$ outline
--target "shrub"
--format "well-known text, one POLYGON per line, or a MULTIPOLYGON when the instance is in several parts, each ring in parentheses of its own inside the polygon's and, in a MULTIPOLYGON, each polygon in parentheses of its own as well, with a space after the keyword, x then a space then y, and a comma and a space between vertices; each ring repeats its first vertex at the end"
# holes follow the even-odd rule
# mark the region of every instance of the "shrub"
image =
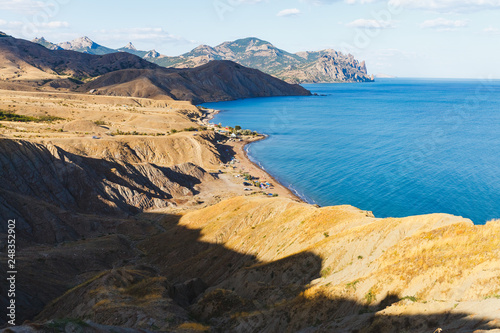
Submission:
POLYGON ((324 269, 320 272, 321 277, 324 278, 325 278, 330 275, 331 271, 331 267, 328 267, 324 269))
POLYGON ((98 126, 102 126, 107 125, 107 122, 100 120, 96 120, 98 121, 94 121, 94 124, 98 126))
POLYGON ((356 290, 356 286, 360 281, 358 280, 356 280, 347 284, 346 285, 346 289, 350 289, 350 288, 354 289, 355 292, 356 290))
POLYGON ((417 297, 413 296, 406 296, 400 299, 403 300, 409 300, 413 302, 417 302, 418 301, 417 297))
POLYGON ((59 120, 64 120, 63 118, 47 115, 39 117, 35 117, 20 115, 0 110, 0 121, 26 122, 51 122, 59 120))
POLYGON ((367 304, 371 304, 372 302, 376 300, 376 295, 373 290, 372 287, 364 297, 367 303, 367 304))

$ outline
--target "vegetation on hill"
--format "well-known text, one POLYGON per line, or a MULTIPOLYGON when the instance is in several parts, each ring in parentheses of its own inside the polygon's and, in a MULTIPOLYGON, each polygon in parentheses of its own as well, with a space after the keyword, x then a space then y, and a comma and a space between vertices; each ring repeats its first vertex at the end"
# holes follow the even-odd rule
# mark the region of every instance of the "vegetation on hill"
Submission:
POLYGON ((34 117, 22 115, 0 110, 0 121, 24 122, 51 122, 60 120, 64 120, 65 119, 59 117, 47 115, 42 116, 38 117, 34 117))

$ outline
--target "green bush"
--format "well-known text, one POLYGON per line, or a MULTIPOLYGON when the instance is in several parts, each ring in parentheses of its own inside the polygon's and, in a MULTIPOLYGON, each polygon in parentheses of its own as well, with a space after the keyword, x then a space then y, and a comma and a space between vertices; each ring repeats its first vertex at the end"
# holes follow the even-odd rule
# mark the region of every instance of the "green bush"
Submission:
POLYGON ((26 122, 51 122, 60 120, 64 120, 64 118, 63 118, 47 115, 39 117, 35 117, 20 115, 0 110, 0 121, 26 122))

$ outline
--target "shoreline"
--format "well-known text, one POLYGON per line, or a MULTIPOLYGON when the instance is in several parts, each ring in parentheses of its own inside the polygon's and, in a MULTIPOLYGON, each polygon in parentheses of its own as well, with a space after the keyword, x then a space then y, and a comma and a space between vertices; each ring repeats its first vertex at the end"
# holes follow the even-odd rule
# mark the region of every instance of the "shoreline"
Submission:
POLYGON ((301 198, 290 189, 280 182, 274 177, 261 167, 250 159, 247 152, 245 148, 250 144, 267 139, 269 137, 264 135, 253 139, 247 139, 231 144, 231 145, 235 151, 235 157, 240 160, 240 165, 243 172, 249 172, 252 176, 256 176, 260 179, 264 179, 272 184, 274 188, 269 191, 277 194, 281 197, 286 197, 291 199, 297 202, 308 203, 301 198))
MULTIPOLYGON (((274 185, 273 186, 270 192, 276 193, 279 196, 289 198, 297 202, 306 203, 310 204, 306 200, 302 198, 291 189, 280 182, 263 168, 251 160, 246 149, 247 146, 253 143, 267 139, 270 136, 263 134, 259 134, 259 137, 250 139, 246 138, 238 142, 226 142, 228 146, 232 147, 235 153, 235 157, 240 163, 240 172, 249 172, 252 176, 257 177, 261 180, 264 179, 274 185)), ((203 125, 208 125, 210 122, 222 110, 205 108, 201 110, 199 106, 198 107, 203 114, 199 121, 203 125)))

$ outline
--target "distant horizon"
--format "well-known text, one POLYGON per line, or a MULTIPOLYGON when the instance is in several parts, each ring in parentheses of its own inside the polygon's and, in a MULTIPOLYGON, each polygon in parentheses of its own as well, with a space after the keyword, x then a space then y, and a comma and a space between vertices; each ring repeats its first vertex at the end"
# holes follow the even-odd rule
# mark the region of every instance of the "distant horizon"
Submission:
POLYGON ((119 48, 131 42, 140 50, 155 50, 167 56, 174 56, 185 53, 202 44, 215 46, 227 41, 255 36, 291 53, 322 50, 330 48, 344 53, 349 52, 357 59, 366 62, 369 73, 381 73, 403 77, 475 78, 500 77, 500 68, 494 65, 500 56, 500 24, 497 17, 500 12, 500 1, 464 0, 294 0, 290 1, 238 0, 193 0, 182 2, 164 1, 159 3, 148 0, 138 3, 127 0, 118 3, 90 0, 84 3, 76 1, 58 0, 1 0, 0 30, 15 37, 31 40, 39 36, 55 43, 63 42, 86 36, 100 44, 112 48, 119 48))

